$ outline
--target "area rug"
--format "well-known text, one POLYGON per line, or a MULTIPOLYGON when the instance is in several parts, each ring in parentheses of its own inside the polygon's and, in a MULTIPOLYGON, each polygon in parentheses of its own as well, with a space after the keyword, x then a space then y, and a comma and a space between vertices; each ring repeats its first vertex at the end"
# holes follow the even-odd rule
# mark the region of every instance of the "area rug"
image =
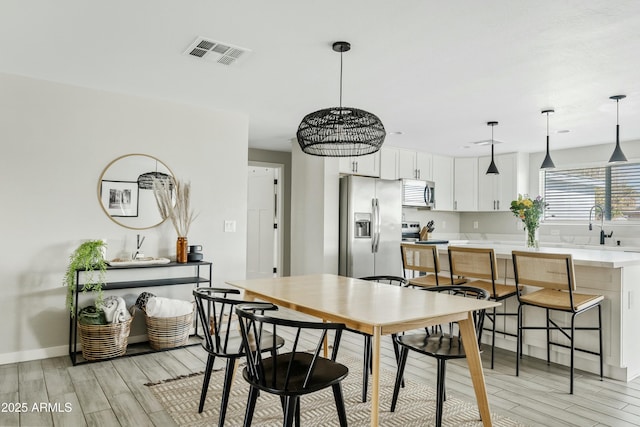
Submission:
MULTIPOLYGON (((224 371, 216 371, 212 375, 203 413, 197 413, 202 383, 202 374, 162 382, 158 384, 150 385, 151 390, 165 409, 179 426, 217 426, 224 371)), ((435 415, 436 397, 433 389, 416 381, 405 381, 405 387, 401 390, 397 408, 393 413, 389 411, 395 377, 395 373, 381 368, 380 385, 380 397, 381 407, 379 420, 381 426, 435 426, 435 415)), ((354 359, 339 360, 349 367, 349 376, 342 382, 349 426, 368 426, 370 422, 370 402, 361 403, 361 361, 354 359)), ((315 426, 322 427, 339 425, 331 388, 305 396, 301 400, 301 425, 306 427, 315 426)), ((443 426, 482 426, 475 403, 463 401, 448 393, 444 407, 443 426)), ((242 377, 241 367, 233 383, 225 422, 225 426, 242 426, 249 387, 242 377)), ((252 426, 282 426, 283 416, 279 398, 262 392, 258 399, 252 426)), ((502 416, 492 414, 493 426, 524 426, 502 416)))

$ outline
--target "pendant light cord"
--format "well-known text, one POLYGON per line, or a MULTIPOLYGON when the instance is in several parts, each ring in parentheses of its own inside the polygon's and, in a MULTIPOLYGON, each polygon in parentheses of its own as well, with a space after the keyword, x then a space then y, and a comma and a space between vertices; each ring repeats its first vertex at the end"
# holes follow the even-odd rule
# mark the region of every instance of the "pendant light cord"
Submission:
POLYGON ((341 50, 340 55, 340 82, 339 101, 339 107, 342 108, 342 99, 343 81, 342 83, 343 75, 343 53, 341 50))

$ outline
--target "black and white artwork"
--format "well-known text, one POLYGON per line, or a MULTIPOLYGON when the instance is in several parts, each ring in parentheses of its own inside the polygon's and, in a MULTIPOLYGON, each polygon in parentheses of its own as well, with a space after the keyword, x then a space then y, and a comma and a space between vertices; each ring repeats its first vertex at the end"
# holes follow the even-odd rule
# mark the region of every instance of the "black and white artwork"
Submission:
POLYGON ((138 217, 138 185, 137 181, 116 181, 102 180, 101 185, 101 199, 103 206, 105 206, 109 214, 114 217, 138 217))

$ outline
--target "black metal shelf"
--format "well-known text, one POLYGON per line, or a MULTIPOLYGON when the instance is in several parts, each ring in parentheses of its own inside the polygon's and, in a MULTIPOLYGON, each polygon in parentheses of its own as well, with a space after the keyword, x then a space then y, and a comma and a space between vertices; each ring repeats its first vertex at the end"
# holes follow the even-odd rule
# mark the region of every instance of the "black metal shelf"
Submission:
MULTIPOLYGON (((103 286, 103 291, 109 291, 123 289, 155 287, 191 284, 198 288, 202 284, 206 284, 210 286, 212 281, 212 263, 207 261, 199 261, 197 262, 180 263, 172 262, 165 264, 132 265, 124 266, 107 266, 107 272, 116 271, 150 269, 185 268, 191 267, 196 274, 187 276, 163 278, 130 280, 106 282, 103 286), (201 267, 207 267, 208 273, 208 277, 202 277, 201 272, 201 267)), ((70 316, 69 349, 69 354, 73 365, 88 363, 92 362, 78 359, 78 355, 81 359, 81 352, 77 350, 78 338, 77 322, 79 307, 78 308, 79 295, 84 289, 84 284, 81 283, 81 279, 84 269, 80 269, 76 271, 76 281, 77 285, 74 297, 74 317, 70 316)), ((122 357, 132 356, 149 353, 151 351, 137 351, 128 351, 122 357)), ((195 332, 195 336, 198 336, 198 320, 196 315, 195 332)), ((193 343, 186 346, 194 345, 193 343)))

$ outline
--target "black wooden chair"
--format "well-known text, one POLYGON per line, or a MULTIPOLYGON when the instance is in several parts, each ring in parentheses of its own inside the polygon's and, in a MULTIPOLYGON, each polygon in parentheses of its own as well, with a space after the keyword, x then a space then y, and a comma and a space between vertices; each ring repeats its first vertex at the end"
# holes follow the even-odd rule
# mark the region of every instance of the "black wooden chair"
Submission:
MULTIPOLYGON (((230 394, 230 390, 236 367, 236 362, 244 356, 246 347, 243 342, 234 311, 235 305, 248 302, 242 300, 229 298, 228 295, 237 295, 241 292, 236 289, 203 287, 194 289, 193 294, 195 298, 199 318, 202 325, 204 338, 202 345, 208 354, 198 411, 200 414, 203 410, 212 371, 216 357, 226 359, 226 368, 218 422, 218 426, 223 426, 230 394)), ((271 337, 264 334, 258 347, 254 343, 249 347, 251 351, 255 351, 259 347, 259 351, 273 352, 284 344, 284 340, 280 337, 271 337)), ((262 307, 270 308, 271 304, 267 304, 262 307)))
MULTIPOLYGON (((349 331, 357 333, 364 336, 363 373, 362 396, 362 402, 367 402, 368 381, 372 368, 372 336, 362 332, 348 328, 349 331)), ((397 286, 407 286, 407 279, 398 276, 380 275, 378 276, 369 276, 360 278, 360 279, 369 281, 397 286)), ((392 334, 392 341, 397 362, 398 361, 399 353, 398 345, 395 341, 395 334, 392 334)))
MULTIPOLYGON (((250 385, 250 389, 245 416, 244 426, 250 426, 252 422, 258 394, 264 392, 276 395, 281 398, 284 414, 284 427, 300 425, 300 397, 332 386, 334 398, 336 405, 340 427, 347 427, 346 413, 342 391, 341 382, 348 374, 348 367, 335 361, 339 347, 342 332, 345 328, 344 324, 303 321, 287 319, 267 314, 259 314, 251 304, 237 306, 236 310, 245 346, 255 343, 257 351, 246 354, 247 365, 243 371, 243 376, 250 385), (288 352, 267 357, 263 356, 265 340, 265 334, 269 333, 269 339, 274 340, 279 330, 286 330, 294 333, 295 337, 288 352), (332 355, 330 359, 324 358, 320 354, 329 331, 334 331, 332 355), (316 343, 313 353, 302 350, 301 346, 307 346, 311 341, 316 343)), ((266 345, 272 349, 277 343, 273 341, 266 345)))
MULTIPOLYGON (((428 331, 397 336, 396 341, 400 347, 400 354, 394 390, 392 398, 391 412, 395 412, 400 388, 409 350, 415 351, 422 354, 436 358, 437 362, 437 383, 436 426, 440 427, 442 423, 443 405, 446 399, 445 384, 446 361, 450 359, 467 358, 465 353, 459 331, 456 334, 457 324, 449 324, 448 333, 440 332, 432 333, 428 331)), ((466 286, 453 285, 427 288, 423 290, 433 292, 444 293, 457 296, 486 300, 490 297, 489 292, 483 289, 466 286)), ((473 314, 479 346, 485 315, 485 310, 479 310, 473 314)), ((444 330, 446 325, 442 325, 444 330)))

